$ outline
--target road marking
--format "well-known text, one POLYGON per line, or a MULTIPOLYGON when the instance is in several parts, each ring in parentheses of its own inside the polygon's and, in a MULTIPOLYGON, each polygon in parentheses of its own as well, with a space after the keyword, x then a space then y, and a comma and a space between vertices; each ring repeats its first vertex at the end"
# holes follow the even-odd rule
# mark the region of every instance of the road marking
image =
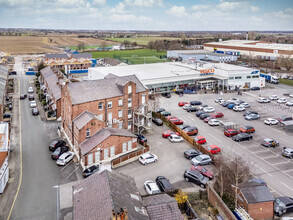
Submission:
MULTIPOLYGON (((273 166, 275 166, 280 164, 289 163, 286 161, 282 162, 276 163, 272 163, 273 166)), ((283 170, 283 172, 284 172, 284 171, 283 170)))
MULTIPOLYGON (((223 144, 224 143, 213 135, 211 135, 212 137, 218 141, 223 144)), ((202 128, 201 127, 201 129, 202 129, 202 128)))
POLYGON ((78 168, 79 170, 79 166, 77 166, 77 167, 72 173, 68 175, 67 180, 78 168))
POLYGON ((293 191, 293 188, 290 187, 284 183, 280 181, 280 183, 288 188, 293 191))
MULTIPOLYGON (((7 218, 7 220, 9 220, 11 216, 12 211, 14 207, 21 185, 22 181, 22 142, 21 119, 21 111, 20 104, 21 104, 18 100, 19 104, 19 126, 20 130, 19 133, 20 141, 19 139, 20 149, 19 148, 20 152, 19 157, 20 161, 20 174, 18 186, 13 202, 7 218)), ((18 88, 19 92, 18 90, 19 96, 17 97, 20 97, 20 81, 18 78, 18 83, 19 83, 18 88)))
POLYGON ((269 157, 264 157, 261 159, 265 160, 271 158, 278 158, 275 156, 267 156, 269 157))
POLYGON ((293 171, 293 169, 289 169, 291 170, 283 171, 284 172, 289 172, 293 171))

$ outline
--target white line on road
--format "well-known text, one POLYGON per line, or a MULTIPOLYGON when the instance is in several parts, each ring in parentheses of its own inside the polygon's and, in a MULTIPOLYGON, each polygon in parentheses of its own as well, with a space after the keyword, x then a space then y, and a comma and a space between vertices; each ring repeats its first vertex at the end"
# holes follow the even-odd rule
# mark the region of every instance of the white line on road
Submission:
POLYGON ((291 170, 282 171, 285 172, 289 172, 293 171, 293 169, 289 169, 291 170))
MULTIPOLYGON (((284 162, 272 163, 273 167, 274 166, 281 164, 287 163, 289 162, 285 161, 284 162)), ((284 171, 283 170, 283 172, 284 172, 284 171)))
POLYGON ((288 188, 293 191, 293 188, 290 187, 284 183, 280 181, 280 183, 288 188))
POLYGON ((275 156, 267 156, 269 157, 264 157, 261 159, 265 160, 271 158, 278 158, 275 156))

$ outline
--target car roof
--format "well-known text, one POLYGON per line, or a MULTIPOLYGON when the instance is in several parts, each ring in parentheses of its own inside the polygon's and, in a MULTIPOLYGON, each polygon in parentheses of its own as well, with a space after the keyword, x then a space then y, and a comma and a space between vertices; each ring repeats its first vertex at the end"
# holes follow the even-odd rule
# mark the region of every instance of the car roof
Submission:
POLYGON ((61 159, 65 159, 66 156, 73 153, 74 152, 66 152, 62 154, 59 158, 61 159))
POLYGON ((150 153, 145 153, 140 156, 144 158, 146 157, 151 156, 154 156, 150 153))
POLYGON ((210 156, 206 154, 205 154, 198 155, 202 158, 210 158, 210 156))
POLYGON ((273 139, 269 138, 264 138, 263 141, 273 141, 273 139))

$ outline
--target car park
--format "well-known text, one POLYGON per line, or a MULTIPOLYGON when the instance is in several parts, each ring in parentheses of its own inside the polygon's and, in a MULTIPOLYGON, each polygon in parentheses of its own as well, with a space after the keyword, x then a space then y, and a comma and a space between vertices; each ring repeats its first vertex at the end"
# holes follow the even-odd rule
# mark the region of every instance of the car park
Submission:
POLYGON ((254 133, 255 132, 255 128, 253 126, 247 125, 249 126, 244 126, 239 129, 239 132, 244 133, 254 133))
POLYGON ((214 176, 213 172, 210 171, 205 168, 205 167, 197 165, 198 166, 193 166, 192 165, 191 170, 195 170, 202 174, 203 176, 208 177, 211 181, 214 177, 214 176))
POLYGON ((228 109, 233 109, 235 105, 236 104, 231 103, 226 106, 228 109))
POLYGON ((238 131, 234 129, 227 129, 224 131, 224 135, 228 137, 232 137, 240 133, 238 132, 240 131, 238 131))
POLYGON ((184 179, 188 182, 192 182, 198 185, 202 188, 205 188, 209 180, 207 177, 205 177, 199 172, 195 170, 185 170, 184 175, 183 174, 184 179))
POLYGON ((260 97, 258 100, 259 103, 269 103, 270 101, 268 98, 260 97))
POLYGON ((20 100, 23 100, 27 98, 27 95, 25 94, 21 94, 20 96, 20 100))
POLYGON ((145 182, 144 185, 145 188, 148 194, 148 195, 152 195, 156 194, 161 193, 161 192, 158 186, 154 181, 150 180, 149 180, 145 182))
POLYGON ((198 136, 194 138, 194 142, 195 141, 200 144, 205 144, 206 143, 206 139, 202 136, 198 136))
POLYGON ((275 147, 279 145, 279 142, 270 138, 265 138, 261 141, 261 145, 265 146, 266 147, 275 147))
POLYGON ((208 117, 210 117, 210 114, 206 113, 204 113, 202 114, 198 117, 202 120, 208 117))
POLYGON ((178 105, 179 107, 183 107, 185 105, 190 103, 183 101, 179 102, 178 105))
POLYGON ((199 110, 205 110, 203 109, 209 106, 206 104, 202 104, 204 105, 200 105, 199 108, 198 106, 199 110))
POLYGON ((162 96, 166 98, 171 98, 171 94, 168 92, 164 92, 166 93, 162 93, 162 96))
POLYGON ((217 104, 218 103, 223 100, 222 98, 218 98, 214 100, 217 104))
POLYGON ((232 137, 232 140, 239 142, 241 141, 250 140, 253 138, 252 135, 245 133, 242 133, 238 134, 232 137))
POLYGON ((93 174, 94 174, 94 173, 99 171, 99 165, 93 165, 84 170, 82 174, 84 178, 86 178, 93 174))
POLYGON ((39 110, 37 108, 33 108, 32 111, 32 115, 36 116, 39 115, 39 110))
POLYGON ((276 125, 280 122, 276 119, 270 118, 266 118, 264 121, 265 124, 270 125, 276 125))
POLYGON ((158 186, 162 193, 163 192, 172 192, 174 190, 173 187, 167 178, 163 176, 159 176, 156 178, 156 182, 158 186))
POLYGON ((233 110, 237 112, 244 111, 245 111, 245 107, 238 105, 240 106, 235 106, 234 105, 233 110))
POLYGON ((196 107, 194 106, 190 106, 185 109, 187 112, 194 112, 200 110, 196 107))
POLYGON ((49 150, 52 151, 54 151, 59 147, 65 146, 66 144, 66 142, 62 140, 55 140, 57 141, 53 141, 49 146, 49 150))
POLYGON ((190 125, 186 124, 182 125, 181 125, 178 127, 182 130, 186 129, 184 128, 192 127, 190 125))
POLYGON ((210 116, 202 120, 206 123, 208 123, 210 119, 214 119, 214 117, 212 116, 210 116))
POLYGON ((195 135, 198 133, 198 129, 196 127, 192 126, 193 127, 188 127, 183 130, 186 134, 190 136, 195 135))
POLYGON ((245 102, 243 103, 242 103, 239 105, 245 108, 250 108, 250 104, 245 102))
POLYGON ((145 153, 139 156, 139 162, 144 165, 147 165, 148 163, 152 163, 157 161, 158 159, 159 158, 155 155, 150 153, 145 153))
POLYGON ((289 121, 293 120, 293 118, 290 116, 284 115, 286 116, 281 116, 279 119, 278 117, 278 121, 281 123, 285 121, 289 121))
POLYGON ((191 107, 193 106, 189 104, 185 104, 183 107, 184 111, 185 110, 189 107, 191 107))
POLYGON ((260 90, 260 87, 251 87, 250 90, 252 91, 256 91, 260 90))
POLYGON ((208 123, 210 126, 219 126, 220 125, 220 121, 216 119, 213 119, 213 118, 209 120, 208 123))
POLYGON ((176 125, 182 125, 184 123, 183 120, 179 119, 170 119, 171 122, 176 125))
POLYGON ((203 111, 198 111, 194 114, 198 117, 200 117, 200 115, 206 113, 203 111))
POLYGON ((175 134, 173 134, 168 137, 168 138, 171 143, 176 143, 183 142, 183 138, 182 137, 175 134))
POLYGON ((171 114, 171 113, 167 111, 164 111, 160 113, 162 115, 166 117, 166 116, 170 116, 171 114))
POLYGON ((214 112, 216 110, 212 107, 207 107, 203 108, 203 112, 204 111, 208 113, 214 112))
POLYGON ((184 157, 188 159, 191 159, 197 156, 203 154, 199 151, 194 149, 189 149, 185 151, 184 152, 184 157))
POLYGON ((280 98, 276 95, 272 95, 268 97, 270 98, 268 99, 273 100, 278 100, 280 98))
POLYGON ((165 111, 165 109, 163 108, 157 108, 155 111, 155 112, 160 113, 165 111))
POLYGON ((290 101, 287 101, 285 105, 288 106, 293 106, 293 100, 288 100, 290 101))
POLYGON ((162 120, 158 118, 152 118, 152 122, 158 126, 162 126, 163 124, 162 120))
POLYGON ((293 148, 288 148, 284 147, 282 150, 282 154, 284 157, 293 158, 293 148))
POLYGON ((29 87, 28 89, 28 93, 33 93, 34 91, 32 87, 29 87))
POLYGON ((167 138, 172 135, 175 134, 179 136, 179 134, 180 133, 176 132, 170 130, 168 130, 164 132, 163 131, 162 136, 163 138, 167 138))
POLYGON ((29 101, 35 100, 34 99, 34 95, 29 95, 29 101))
POLYGON ((61 146, 57 148, 56 149, 53 153, 52 152, 51 158, 55 160, 57 160, 61 155, 69 150, 69 147, 67 146, 61 146))
POLYGON ((190 102, 190 105, 202 105, 202 103, 203 102, 194 100, 190 102))
POLYGON ((218 112, 211 114, 211 116, 216 118, 220 118, 224 117, 224 114, 221 112, 218 112))
POLYGON ((30 101, 30 106, 31 108, 35 108, 36 106, 36 101, 32 100, 34 101, 30 101))
POLYGON ((220 146, 219 148, 217 145, 212 145, 204 147, 212 154, 216 154, 221 152, 220 146))
POLYGON ((138 143, 139 142, 141 144, 147 143, 147 138, 140 134, 137 136, 138 143))
POLYGON ((293 198, 285 196, 281 196, 283 197, 277 197, 274 201, 274 214, 275 214, 280 217, 281 216, 284 214, 291 212, 293 212, 293 198))
POLYGON ((287 101, 287 99, 285 98, 279 98, 277 102, 281 104, 288 102, 287 101))
POLYGON ((247 112, 243 113, 243 116, 246 116, 252 114, 259 114, 257 112, 253 111, 245 111, 247 112))
POLYGON ((191 164, 194 165, 207 165, 212 163, 212 160, 209 155, 205 154, 200 154, 202 155, 199 155, 195 157, 191 160, 191 164))
POLYGON ((69 151, 67 152, 66 152, 59 156, 59 157, 56 162, 58 164, 56 165, 61 165, 63 166, 70 162, 73 158, 74 158, 75 154, 74 152, 69 151))
POLYGON ((260 116, 257 114, 252 114, 245 116, 245 119, 248 120, 256 120, 260 119, 260 116))

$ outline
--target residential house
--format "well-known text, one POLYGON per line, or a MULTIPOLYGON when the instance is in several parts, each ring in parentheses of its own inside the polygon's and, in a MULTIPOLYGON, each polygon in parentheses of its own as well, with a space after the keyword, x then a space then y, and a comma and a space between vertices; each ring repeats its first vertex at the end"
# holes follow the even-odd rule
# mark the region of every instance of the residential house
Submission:
POLYGON ((109 58, 105 58, 103 59, 102 60, 101 64, 105 66, 120 66, 129 65, 117 59, 109 58))
POLYGON ((0 194, 2 194, 8 182, 9 178, 9 170, 8 157, 8 153, 10 149, 9 138, 9 124, 4 122, 0 122, 0 194))
POLYGON ((0 66, 0 119, 2 119, 4 111, 5 103, 6 90, 7 86, 8 74, 8 69, 2 66, 0 66))

